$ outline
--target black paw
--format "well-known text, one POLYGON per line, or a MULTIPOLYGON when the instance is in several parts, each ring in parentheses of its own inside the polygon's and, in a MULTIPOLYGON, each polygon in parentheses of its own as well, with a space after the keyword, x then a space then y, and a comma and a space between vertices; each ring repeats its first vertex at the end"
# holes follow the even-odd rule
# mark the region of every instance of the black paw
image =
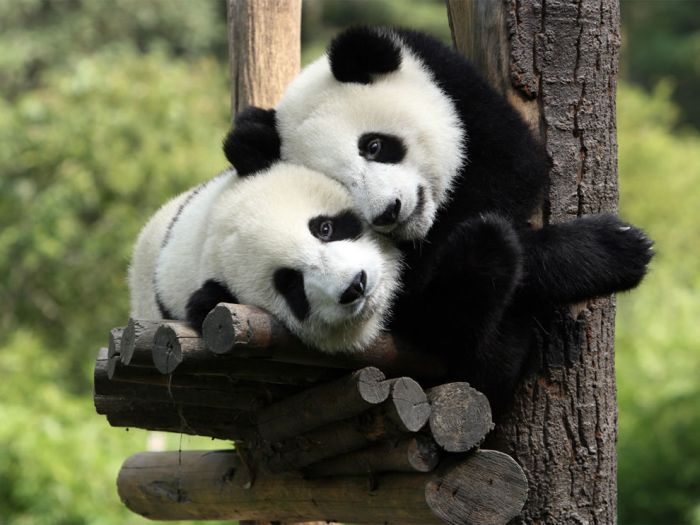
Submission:
POLYGON ((483 214, 478 217, 463 222, 456 227, 446 242, 448 250, 445 256, 445 265, 450 268, 450 272, 467 279, 472 287, 481 287, 509 295, 521 279, 523 267, 522 247, 519 238, 509 221, 496 214, 483 214))
POLYGON ((615 280, 615 291, 622 291, 631 289, 637 286, 646 274, 649 263, 654 255, 653 242, 644 231, 620 220, 618 217, 607 215, 604 220, 599 221, 596 234, 601 246, 605 247, 605 255, 611 275, 615 280))
POLYGON ((523 290, 527 293, 533 293, 540 298, 561 304, 574 303, 631 289, 638 285, 646 273, 648 264, 653 256, 653 243, 642 230, 620 220, 617 216, 610 214, 601 214, 582 217, 568 222, 548 225, 541 229, 530 233, 525 240, 526 272, 523 290))

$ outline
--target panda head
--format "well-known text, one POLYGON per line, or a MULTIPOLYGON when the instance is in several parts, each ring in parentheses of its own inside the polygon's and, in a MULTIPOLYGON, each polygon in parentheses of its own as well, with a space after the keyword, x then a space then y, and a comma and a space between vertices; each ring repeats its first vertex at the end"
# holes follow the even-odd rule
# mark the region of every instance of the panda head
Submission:
POLYGON ((390 304, 399 282, 399 253, 390 242, 377 236, 352 209, 352 199, 343 186, 325 176, 302 167, 284 163, 276 163, 266 171, 237 182, 222 195, 213 211, 212 222, 219 270, 231 291, 241 303, 254 304, 270 311, 305 342, 326 351, 350 350, 364 348, 379 332, 388 316, 390 304))
MULTIPOLYGON (((305 68, 289 87, 275 110, 252 109, 243 114, 224 144, 228 159, 246 157, 246 150, 237 146, 250 142, 267 143, 268 158, 275 159, 273 152, 286 161, 302 164, 336 179, 350 191, 356 208, 373 228, 402 240, 423 238, 431 226, 438 208, 448 199, 452 183, 463 163, 464 130, 452 101, 435 82, 431 73, 402 42, 398 34, 386 29, 359 27, 344 32, 332 42, 326 55, 305 68)), ((263 160, 258 156, 253 159, 253 165, 263 160)))

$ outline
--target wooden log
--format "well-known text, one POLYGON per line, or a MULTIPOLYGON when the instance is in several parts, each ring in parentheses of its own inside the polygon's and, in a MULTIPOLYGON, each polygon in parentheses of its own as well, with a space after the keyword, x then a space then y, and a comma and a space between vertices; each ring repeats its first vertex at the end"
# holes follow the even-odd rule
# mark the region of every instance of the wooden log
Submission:
POLYGON ((428 420, 429 413, 426 409, 425 395, 419 385, 407 377, 399 380, 393 380, 390 396, 385 402, 368 410, 354 418, 333 423, 312 430, 303 434, 272 443, 265 454, 265 460, 269 469, 274 472, 280 472, 299 469, 317 462, 361 449, 379 441, 400 438, 408 432, 414 432, 423 427, 428 420))
POLYGON ((95 395, 95 404, 97 412, 106 416, 111 426, 118 427, 136 428, 204 436, 229 440, 250 440, 254 429, 252 422, 253 418, 250 412, 230 409, 183 405, 174 405, 169 402, 147 402, 110 396, 95 395))
POLYGON ((154 385, 166 388, 217 390, 225 392, 246 392, 257 395, 271 402, 293 395, 299 391, 299 387, 243 380, 229 377, 225 375, 177 374, 163 375, 154 368, 125 366, 118 362, 116 366, 112 381, 134 384, 154 385))
POLYGON ((431 433, 437 443, 448 452, 465 452, 478 445, 494 427, 489 403, 485 395, 463 382, 456 382, 437 386, 426 391, 431 405, 431 412, 429 422, 431 433))
POLYGON ((209 313, 203 324, 203 336, 207 348, 218 354, 234 354, 240 357, 263 358, 276 361, 333 368, 354 369, 370 366, 377 367, 390 376, 409 376, 434 381, 446 377, 447 369, 444 363, 438 357, 420 351, 386 333, 379 336, 371 346, 362 352, 348 352, 329 354, 306 346, 289 332, 280 322, 263 310, 247 305, 221 303, 209 313))
POLYGON ((367 367, 335 381, 309 389, 287 399, 278 402, 261 411, 258 416, 258 427, 261 438, 269 442, 282 440, 308 431, 326 424, 355 416, 369 408, 386 400, 390 393, 390 384, 380 370, 372 367, 367 367))
POLYGON ((520 467, 508 456, 499 452, 481 450, 455 464, 442 466, 430 473, 380 475, 371 489, 362 476, 304 479, 300 473, 273 475, 260 471, 251 487, 247 471, 234 451, 154 452, 137 454, 128 459, 121 468, 117 482, 119 495, 126 506, 136 513, 158 520, 209 519, 290 521, 329 520, 354 523, 419 524, 504 524, 519 513, 527 494, 527 483, 520 467))
POLYGON ((386 414, 397 426, 403 432, 416 432, 422 428, 428 421, 431 411, 431 407, 423 388, 414 380, 407 377, 403 377, 391 381, 391 402, 385 404, 386 414))
POLYGON ((122 337, 125 327, 118 327, 112 329, 110 332, 106 358, 108 363, 108 374, 111 379, 115 371, 116 364, 120 359, 122 337))
POLYGON ((341 372, 334 369, 326 369, 318 367, 243 358, 230 354, 218 355, 209 351, 195 330, 186 325, 169 323, 159 326, 153 336, 151 347, 153 365, 162 373, 168 374, 173 372, 224 375, 234 378, 287 385, 309 385, 333 379, 339 376, 341 372))
POLYGON ((151 366, 152 362, 150 352, 153 342, 153 338, 157 329, 164 321, 160 321, 142 320, 130 318, 128 323, 122 334, 120 362, 125 365, 142 365, 151 366))
POLYGON ((159 384, 136 383, 108 379, 108 359, 100 360, 98 356, 94 374, 94 396, 107 396, 116 397, 138 401, 159 402, 169 402, 175 405, 185 405, 223 408, 252 411, 258 410, 270 403, 270 398, 260 391, 243 388, 237 389, 227 385, 223 390, 207 384, 196 387, 187 384, 184 388, 179 384, 165 381, 159 384))
POLYGON ((121 343, 122 337, 125 327, 117 327, 110 330, 108 346, 108 358, 116 356, 120 356, 121 350, 121 343))
POLYGON ((273 107, 288 84, 299 71, 300 65, 301 0, 228 0, 228 16, 230 71, 232 90, 232 117, 249 104, 265 108, 273 107))
POLYGON ((437 465, 440 458, 440 449, 431 437, 423 435, 418 435, 396 440, 389 440, 370 447, 313 464, 303 470, 305 477, 320 477, 352 475, 372 475, 385 472, 431 472, 437 465))

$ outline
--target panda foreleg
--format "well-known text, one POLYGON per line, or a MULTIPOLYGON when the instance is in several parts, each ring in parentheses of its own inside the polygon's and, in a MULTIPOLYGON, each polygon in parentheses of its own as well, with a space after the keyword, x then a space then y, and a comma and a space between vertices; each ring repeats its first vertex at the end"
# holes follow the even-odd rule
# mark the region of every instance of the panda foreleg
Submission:
POLYGON ((186 308, 186 312, 187 320, 194 329, 201 333, 204 320, 210 311, 220 302, 233 303, 238 303, 237 299, 231 292, 227 286, 215 280, 209 279, 203 285, 190 296, 186 308))
POLYGON ((437 255, 426 290, 428 302, 448 310, 443 317, 447 322, 446 330, 455 337, 458 333, 467 344, 479 346, 499 325, 504 311, 509 304, 522 275, 522 247, 515 230, 507 220, 495 214, 485 214, 459 223, 450 234, 437 255))
POLYGON ((612 213, 586 216, 562 223, 547 225, 541 229, 525 233, 522 238, 525 252, 525 274, 522 290, 523 295, 557 304, 570 304, 633 288, 638 285, 646 273, 648 264, 653 255, 652 242, 643 231, 621 220, 612 213))

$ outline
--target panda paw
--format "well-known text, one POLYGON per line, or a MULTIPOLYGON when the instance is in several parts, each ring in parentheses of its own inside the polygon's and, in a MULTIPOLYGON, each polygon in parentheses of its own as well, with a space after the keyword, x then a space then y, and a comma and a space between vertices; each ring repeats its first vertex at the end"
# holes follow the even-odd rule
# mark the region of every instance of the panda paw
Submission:
POLYGON ((606 255, 608 262, 608 269, 615 280, 615 291, 622 291, 631 289, 637 286, 646 274, 650 262, 655 253, 653 241, 648 237, 644 231, 613 216, 605 216, 606 220, 601 222, 601 227, 597 232, 597 236, 601 245, 606 247, 606 255))
POLYGON ((498 215, 489 213, 463 222, 454 230, 448 241, 449 248, 446 258, 453 271, 464 278, 472 289, 480 287, 488 288, 488 293, 499 292, 508 296, 521 280, 523 266, 522 245, 513 227, 509 221, 498 215))
POLYGON ((653 243, 643 231, 623 221, 613 214, 599 214, 586 216, 563 223, 551 224, 533 233, 526 243, 527 269, 525 287, 540 296, 562 304, 573 303, 631 289, 637 286, 646 274, 648 265, 654 254, 653 243))

